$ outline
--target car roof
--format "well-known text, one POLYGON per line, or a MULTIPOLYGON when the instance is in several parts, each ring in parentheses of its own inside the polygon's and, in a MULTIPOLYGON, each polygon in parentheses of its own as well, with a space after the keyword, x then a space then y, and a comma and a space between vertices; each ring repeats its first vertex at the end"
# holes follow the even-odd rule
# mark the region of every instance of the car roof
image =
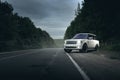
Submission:
POLYGON ((89 33, 77 33, 80 34, 90 35, 97 36, 95 34, 89 33))

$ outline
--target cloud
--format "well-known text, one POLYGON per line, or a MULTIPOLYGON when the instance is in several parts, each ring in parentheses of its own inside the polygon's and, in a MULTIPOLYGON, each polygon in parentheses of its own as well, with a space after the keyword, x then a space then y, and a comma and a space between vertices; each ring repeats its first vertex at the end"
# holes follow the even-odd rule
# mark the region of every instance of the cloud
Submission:
MULTIPOLYGON (((38 27, 39 27, 46 30, 53 38, 57 38, 55 36, 62 36, 63 38, 66 29, 69 25, 72 20, 73 20, 75 16, 74 15, 74 11, 77 6, 77 3, 81 1, 82 0, 1 0, 3 1, 7 1, 11 4, 12 4, 14 8, 14 12, 20 13, 18 14, 22 16, 30 17, 32 21, 33 21, 37 28, 38 27)), ((62 37, 58 37, 60 38, 62 37)))

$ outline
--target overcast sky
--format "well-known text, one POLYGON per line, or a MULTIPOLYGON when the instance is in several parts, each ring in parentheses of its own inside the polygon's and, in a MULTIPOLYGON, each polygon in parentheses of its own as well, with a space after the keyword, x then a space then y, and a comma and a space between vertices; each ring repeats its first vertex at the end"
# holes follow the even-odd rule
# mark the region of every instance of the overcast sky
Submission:
POLYGON ((42 30, 46 30, 50 35, 52 38, 56 39, 63 38, 63 37, 65 33, 66 28, 69 26, 70 22, 74 19, 75 15, 75 12, 74 12, 77 7, 78 2, 80 2, 83 0, 0 0, 2 1, 6 1, 10 3, 14 8, 14 12, 16 12, 21 16, 30 17, 30 18, 34 23, 36 27, 40 27, 42 30))

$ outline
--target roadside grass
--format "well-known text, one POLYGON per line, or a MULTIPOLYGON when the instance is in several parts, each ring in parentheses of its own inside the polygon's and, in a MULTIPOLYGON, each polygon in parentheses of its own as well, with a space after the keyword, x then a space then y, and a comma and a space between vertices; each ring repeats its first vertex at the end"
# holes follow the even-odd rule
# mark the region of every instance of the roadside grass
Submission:
POLYGON ((105 45, 101 44, 101 48, 100 46, 99 51, 95 54, 101 55, 107 57, 111 59, 119 59, 120 61, 120 44, 119 44, 105 45))
POLYGON ((111 51, 120 52, 120 43, 116 44, 108 45, 101 44, 100 49, 105 50, 111 51))

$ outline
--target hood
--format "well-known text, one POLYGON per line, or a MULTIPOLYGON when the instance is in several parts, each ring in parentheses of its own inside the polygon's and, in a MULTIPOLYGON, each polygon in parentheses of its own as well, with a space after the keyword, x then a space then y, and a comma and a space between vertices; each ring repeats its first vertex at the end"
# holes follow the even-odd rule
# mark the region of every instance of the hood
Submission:
POLYGON ((80 41, 84 39, 82 39, 67 39, 64 41, 80 41))

